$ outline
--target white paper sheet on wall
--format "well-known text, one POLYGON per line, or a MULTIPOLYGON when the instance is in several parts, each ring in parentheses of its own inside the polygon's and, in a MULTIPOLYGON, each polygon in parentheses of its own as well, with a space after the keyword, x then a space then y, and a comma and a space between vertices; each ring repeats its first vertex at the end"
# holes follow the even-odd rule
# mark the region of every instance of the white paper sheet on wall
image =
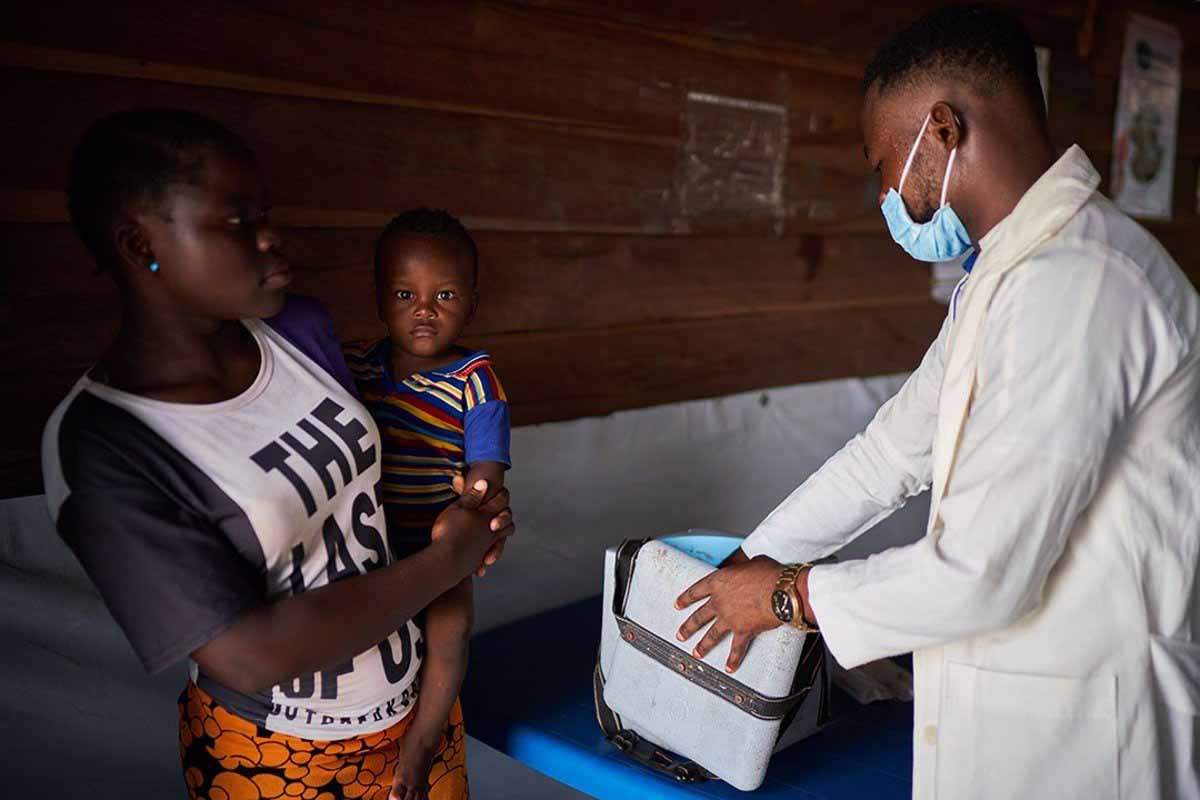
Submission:
POLYGON ((687 130, 678 188, 682 214, 687 219, 733 216, 739 218, 767 217, 781 226, 784 213, 784 172, 788 141, 787 110, 783 105, 690 91, 687 97, 686 125, 687 130))
POLYGON ((1134 216, 1148 219, 1169 220, 1171 216, 1181 78, 1182 43, 1178 31, 1172 26, 1141 15, 1131 15, 1127 26, 1114 128, 1112 175, 1112 195, 1119 208, 1134 216))

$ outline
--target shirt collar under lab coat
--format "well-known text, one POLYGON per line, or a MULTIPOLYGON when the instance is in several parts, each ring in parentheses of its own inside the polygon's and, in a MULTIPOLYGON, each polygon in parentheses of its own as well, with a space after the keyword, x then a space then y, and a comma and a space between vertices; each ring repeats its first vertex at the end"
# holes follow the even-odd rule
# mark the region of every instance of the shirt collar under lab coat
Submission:
POLYGON ((1072 145, 1026 192, 1011 212, 978 242, 979 255, 971 276, 976 279, 992 268, 1015 264, 1031 250, 1062 229, 1087 202, 1100 184, 1100 176, 1083 150, 1077 145, 1072 145))

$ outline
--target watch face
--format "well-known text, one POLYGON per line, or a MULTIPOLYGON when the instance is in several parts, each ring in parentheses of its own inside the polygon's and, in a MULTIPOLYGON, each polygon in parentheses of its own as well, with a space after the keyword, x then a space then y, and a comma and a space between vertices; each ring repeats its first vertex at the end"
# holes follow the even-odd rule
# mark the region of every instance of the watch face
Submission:
POLYGON ((781 622, 788 623, 792 621, 794 613, 791 598, 788 593, 782 590, 775 590, 771 596, 772 610, 775 615, 781 622))

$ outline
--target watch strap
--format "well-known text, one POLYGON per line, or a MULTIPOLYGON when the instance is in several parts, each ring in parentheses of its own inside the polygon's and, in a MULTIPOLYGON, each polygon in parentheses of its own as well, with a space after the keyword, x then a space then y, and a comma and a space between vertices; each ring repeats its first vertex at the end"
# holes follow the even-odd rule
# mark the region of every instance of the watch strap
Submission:
POLYGON ((804 563, 794 563, 785 565, 776 584, 775 591, 784 591, 789 597, 794 609, 792 620, 786 623, 802 632, 819 632, 817 627, 807 622, 804 615, 804 606, 795 585, 795 580, 803 570, 810 568, 813 564, 806 562, 804 563))

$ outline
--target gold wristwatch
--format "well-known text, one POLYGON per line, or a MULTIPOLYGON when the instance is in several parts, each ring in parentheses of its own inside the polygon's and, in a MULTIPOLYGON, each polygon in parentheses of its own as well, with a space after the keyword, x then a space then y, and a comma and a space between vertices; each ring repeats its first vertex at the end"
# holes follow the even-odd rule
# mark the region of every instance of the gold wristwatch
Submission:
POLYGON ((771 603, 772 611, 780 622, 791 626, 803 632, 817 632, 818 628, 807 623, 804 618, 803 605, 795 586, 795 580, 802 570, 812 566, 808 563, 786 565, 782 571, 771 596, 771 603))

